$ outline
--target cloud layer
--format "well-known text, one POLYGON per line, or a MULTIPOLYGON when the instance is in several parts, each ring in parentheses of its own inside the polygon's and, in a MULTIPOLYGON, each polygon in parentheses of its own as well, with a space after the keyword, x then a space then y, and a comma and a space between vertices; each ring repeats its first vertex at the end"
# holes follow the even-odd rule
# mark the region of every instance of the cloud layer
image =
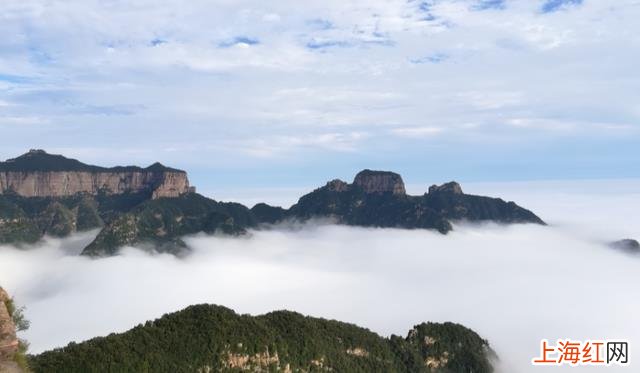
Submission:
POLYGON ((11 141, 0 152, 0 158, 12 157, 33 146, 33 137, 41 139, 40 147, 101 163, 150 163, 157 160, 199 172, 194 176, 199 186, 208 187, 216 181, 210 170, 232 173, 240 168, 256 185, 263 174, 294 170, 281 176, 295 182, 296 175, 312 166, 325 176, 366 167, 386 167, 441 176, 445 171, 434 164, 416 163, 414 159, 449 159, 472 179, 578 176, 639 176, 632 166, 640 160, 634 150, 639 134, 638 80, 634 63, 639 57, 637 21, 640 9, 636 0, 610 2, 562 0, 536 1, 439 0, 427 1, 308 1, 303 8, 297 2, 215 1, 121 1, 75 0, 71 1, 9 0, 1 3, 0 46, 0 132, 11 141))
POLYGON ((384 335, 405 333, 412 325, 424 321, 453 321, 463 323, 488 338, 500 355, 506 372, 530 371, 529 361, 538 354, 540 339, 571 338, 575 339, 630 338, 633 357, 637 349, 633 341, 640 341, 640 330, 636 321, 640 295, 638 290, 640 258, 622 254, 603 245, 607 241, 640 233, 640 220, 625 209, 640 202, 636 183, 608 183, 610 194, 600 190, 598 184, 519 185, 505 184, 490 187, 527 199, 534 211, 541 209, 550 226, 459 226, 448 236, 421 230, 368 229, 320 225, 252 232, 246 239, 198 236, 187 239, 195 252, 184 260, 165 255, 150 255, 131 248, 119 256, 95 261, 75 256, 91 234, 80 235, 68 240, 49 240, 40 247, 25 251, 0 247, 0 283, 15 295, 19 303, 25 304, 33 327, 22 336, 31 341, 33 352, 132 327, 138 323, 201 301, 222 304, 244 313, 262 313, 277 309, 289 309, 312 315, 357 323, 384 335))

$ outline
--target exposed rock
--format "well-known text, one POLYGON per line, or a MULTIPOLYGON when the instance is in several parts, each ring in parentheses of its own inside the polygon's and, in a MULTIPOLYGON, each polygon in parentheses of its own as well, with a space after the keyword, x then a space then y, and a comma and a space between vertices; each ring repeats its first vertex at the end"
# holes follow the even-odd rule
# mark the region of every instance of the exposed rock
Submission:
POLYGON ((52 155, 40 150, 33 150, 25 155, 0 163, 0 243, 22 244, 36 242, 45 235, 66 236, 75 232, 102 227, 103 229, 92 243, 83 250, 83 254, 95 256, 111 255, 124 245, 149 245, 158 250, 182 255, 187 247, 180 237, 201 232, 208 233, 243 234, 249 228, 255 228, 288 220, 301 221, 319 218, 353 226, 434 229, 444 234, 452 230, 454 221, 491 221, 503 223, 544 223, 538 216, 514 203, 495 198, 463 194, 460 184, 452 182, 430 188, 428 193, 418 196, 407 195, 402 178, 399 174, 386 171, 363 170, 356 175, 352 184, 336 179, 302 197, 289 210, 260 203, 249 209, 239 204, 218 202, 197 194, 189 184, 186 173, 157 163, 145 168, 131 166, 107 168, 89 165, 58 155, 52 155))
POLYGON ((449 361, 449 355, 447 351, 446 351, 439 357, 427 357, 425 360, 425 364, 428 368, 436 370, 446 366, 449 361))
POLYGON ((351 355, 361 357, 367 357, 369 356, 369 352, 367 350, 360 347, 356 347, 354 348, 345 350, 348 355, 351 355))
POLYGON ((51 155, 41 150, 33 150, 15 159, 10 159, 5 162, 0 162, 0 193, 13 193, 26 197, 64 197, 82 193, 93 195, 100 193, 111 194, 150 192, 153 198, 174 197, 190 192, 190 188, 186 172, 169 168, 157 163, 146 168, 134 167, 120 167, 106 168, 84 164, 76 160, 66 158, 60 155, 51 155))
POLYGON ((343 181, 338 179, 334 179, 334 180, 327 182, 326 186, 327 190, 337 192, 341 192, 348 191, 349 189, 349 184, 343 181))
POLYGON ((487 341, 483 339, 476 333, 462 325, 446 322, 442 324, 434 323, 423 323, 415 326, 408 334, 406 342, 411 345, 421 358, 423 366, 430 372, 492 372, 493 368, 489 360, 477 360, 474 356, 496 357, 495 353, 490 347, 487 341), (474 366, 470 369, 467 363, 475 360, 474 366))
POLYGON ((264 370, 267 371, 270 366, 275 366, 279 371, 280 367, 280 360, 277 352, 271 356, 268 349, 264 352, 252 355, 240 353, 234 353, 228 352, 226 357, 221 364, 226 368, 243 370, 260 371, 264 370))
POLYGON ((0 287, 0 372, 21 372, 14 360, 14 357, 18 351, 19 347, 19 341, 16 335, 15 325, 7 307, 10 298, 3 288, 0 287))
POLYGON ((491 358, 495 357, 486 341, 469 329, 457 324, 419 324, 406 338, 394 335, 384 338, 364 328, 342 322, 308 317, 293 312, 279 311, 260 316, 240 315, 223 307, 208 305, 195 305, 134 328, 127 332, 76 343, 31 357, 31 366, 35 372, 87 372, 120 371, 179 372, 334 372, 367 373, 371 372, 406 373, 462 372, 493 373, 491 358), (426 336, 432 336, 436 342, 430 344, 422 343, 426 336))
POLYGON ((545 225, 544 221, 531 212, 512 202, 506 202, 501 199, 464 194, 459 184, 452 182, 430 188, 430 192, 419 196, 406 195, 401 176, 392 172, 364 170, 357 174, 353 184, 347 184, 338 180, 331 181, 324 186, 301 197, 298 202, 283 214, 283 219, 306 220, 316 218, 329 218, 341 224, 358 226, 435 229, 444 234, 454 229, 452 223, 460 220, 471 221, 492 221, 502 223, 535 223, 545 225))
POLYGON ((407 193, 401 176, 397 173, 386 171, 375 171, 366 169, 358 173, 355 178, 353 184, 363 189, 367 193, 391 193, 395 195, 403 195, 407 193))
POLYGON ((631 253, 640 253, 640 244, 637 240, 633 239, 624 239, 613 242, 610 243, 610 246, 616 249, 622 250, 631 253))
POLYGON ((460 194, 464 194, 460 185, 460 184, 454 181, 453 181, 446 183, 439 186, 435 185, 430 186, 429 189, 429 194, 434 193, 447 193, 460 194))

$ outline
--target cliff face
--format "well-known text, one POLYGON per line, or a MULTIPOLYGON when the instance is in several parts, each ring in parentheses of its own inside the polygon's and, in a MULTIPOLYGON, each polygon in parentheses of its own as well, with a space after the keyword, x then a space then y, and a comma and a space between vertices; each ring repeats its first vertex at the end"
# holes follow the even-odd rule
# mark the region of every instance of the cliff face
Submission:
POLYGON ((20 372, 13 359, 19 348, 19 342, 16 336, 15 326, 7 308, 6 305, 9 300, 8 294, 0 287, 0 372, 20 372))
POLYGON ((186 172, 165 167, 157 163, 147 168, 129 167, 102 168, 83 164, 60 156, 50 155, 40 150, 33 150, 23 156, 0 163, 0 194, 10 192, 25 197, 66 197, 81 193, 95 195, 101 192, 108 195, 128 193, 151 192, 152 198, 169 197, 176 197, 190 191, 189 183, 186 172), (55 167, 49 166, 54 163, 55 167))
POLYGON ((385 171, 381 171, 363 170, 356 175, 353 184, 360 187, 367 193, 391 193, 395 195, 402 195, 406 194, 404 183, 400 175, 396 173, 385 171))
POLYGON ((168 197, 176 197, 189 191, 189 185, 186 173, 169 171, 163 172, 144 171, 140 172, 133 171, 125 172, 98 172, 94 173, 88 172, 62 171, 44 172, 40 171, 30 172, 9 172, 0 173, 0 193, 12 192, 25 197, 64 197, 82 193, 95 195, 101 192, 108 194, 120 194, 134 192, 152 191, 153 198, 168 197))

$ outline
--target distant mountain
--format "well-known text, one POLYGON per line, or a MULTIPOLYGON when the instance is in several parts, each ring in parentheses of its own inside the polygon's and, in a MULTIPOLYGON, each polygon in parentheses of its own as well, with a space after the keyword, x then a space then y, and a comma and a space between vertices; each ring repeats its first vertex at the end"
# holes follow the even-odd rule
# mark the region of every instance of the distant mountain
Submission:
POLYGON ((83 250, 83 255, 100 256, 115 254, 120 247, 127 245, 148 245, 162 252, 181 253, 187 248, 181 237, 199 232, 238 235, 250 228, 267 228, 271 225, 288 220, 304 221, 315 218, 331 218, 337 223, 356 226, 434 229, 444 234, 452 230, 452 221, 492 221, 502 223, 545 223, 531 211, 501 199, 464 194, 459 184, 455 182, 430 187, 428 193, 418 196, 407 195, 401 175, 392 172, 365 170, 358 173, 351 184, 336 179, 303 196, 289 210, 260 203, 249 209, 241 204, 218 202, 200 195, 189 184, 186 172, 163 166, 158 163, 146 168, 132 166, 108 168, 92 166, 58 155, 51 155, 41 150, 33 150, 23 156, 0 163, 0 243, 33 243, 47 235, 63 237, 77 231, 102 228, 95 240, 83 250))
POLYGON ((615 249, 625 252, 633 254, 640 254, 640 242, 634 239, 623 239, 609 243, 609 246, 615 249))
POLYGON ((169 197, 176 197, 191 191, 187 177, 186 172, 163 166, 158 162, 146 168, 132 166, 107 168, 90 165, 59 155, 48 154, 43 150, 32 150, 22 156, 0 163, 0 193, 10 193, 25 197, 66 197, 82 194, 96 195, 100 194, 113 195, 128 193, 139 193, 146 192, 150 194, 152 198, 169 197))
POLYGON ((175 198, 165 198, 144 201, 125 213, 121 214, 102 229, 94 241, 83 250, 82 255, 102 256, 115 254, 120 247, 127 245, 150 245, 158 251, 178 254, 186 250, 186 244, 181 240, 182 236, 199 232, 238 235, 246 232, 246 228, 257 227, 258 221, 248 208, 240 204, 217 202, 195 193, 191 193, 175 198))
POLYGON ((411 196, 406 194, 402 178, 395 172, 364 170, 357 174, 352 184, 339 180, 334 180, 304 196, 284 214, 284 218, 308 219, 315 217, 333 217, 340 223, 359 226, 436 229, 443 234, 452 230, 451 221, 461 220, 472 221, 493 221, 503 223, 530 223, 545 224, 542 220, 530 211, 518 206, 512 202, 506 202, 500 199, 464 194, 459 184, 455 182, 430 187, 428 192, 421 196, 411 196))
POLYGON ((261 372, 401 372, 405 373, 436 372, 462 372, 489 373, 495 371, 491 362, 495 356, 488 343, 473 331, 461 325, 450 323, 422 323, 411 329, 406 337, 393 336, 384 338, 366 329, 347 323, 304 316, 293 312, 279 311, 259 316, 239 315, 227 308, 211 305, 196 305, 138 326, 122 334, 112 334, 39 354, 30 358, 30 367, 35 372, 236 372, 244 371, 261 372))

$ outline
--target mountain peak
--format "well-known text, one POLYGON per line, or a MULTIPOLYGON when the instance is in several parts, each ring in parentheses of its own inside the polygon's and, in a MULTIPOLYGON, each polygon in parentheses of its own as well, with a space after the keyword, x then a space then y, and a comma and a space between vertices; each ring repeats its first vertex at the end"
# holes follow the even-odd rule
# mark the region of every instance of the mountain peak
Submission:
POLYGON ((24 156, 40 154, 48 154, 45 150, 41 149, 30 149, 28 152, 23 155, 24 156))
POLYGON ((430 186, 429 189, 429 193, 445 193, 460 194, 464 194, 460 185, 460 184, 454 181, 453 181, 446 183, 439 186, 435 185, 430 186))
POLYGON ((4 162, 0 162, 0 171, 23 171, 27 172, 32 171, 91 171, 96 166, 91 166, 74 159, 67 158, 61 155, 48 153, 44 150, 40 149, 32 149, 16 158, 8 159, 4 162))
POLYGON ((395 195, 402 195, 406 194, 404 183, 401 176, 396 173, 388 171, 381 171, 366 169, 359 172, 355 177, 353 184, 360 187, 367 193, 391 193, 395 195))

